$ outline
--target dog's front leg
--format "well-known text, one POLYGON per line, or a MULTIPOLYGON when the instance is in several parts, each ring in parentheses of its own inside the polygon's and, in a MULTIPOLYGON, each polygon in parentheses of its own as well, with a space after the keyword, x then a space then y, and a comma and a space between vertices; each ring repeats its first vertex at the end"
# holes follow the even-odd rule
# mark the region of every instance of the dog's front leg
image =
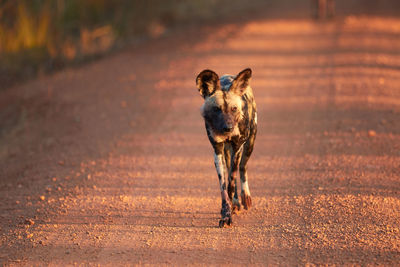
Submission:
POLYGON ((237 188, 237 175, 240 161, 241 161, 243 150, 243 146, 242 146, 238 149, 237 150, 235 145, 234 148, 234 153, 232 153, 231 166, 229 177, 228 193, 229 197, 232 201, 233 209, 233 213, 237 213, 240 209, 240 205, 238 197, 237 188))
POLYGON ((225 161, 224 157, 223 150, 221 151, 216 151, 214 155, 214 161, 219 180, 220 188, 222 202, 221 213, 221 219, 218 226, 222 227, 226 224, 229 225, 232 223, 231 208, 231 207, 228 196, 227 189, 227 185, 226 181, 227 175, 227 171, 225 165, 225 161))

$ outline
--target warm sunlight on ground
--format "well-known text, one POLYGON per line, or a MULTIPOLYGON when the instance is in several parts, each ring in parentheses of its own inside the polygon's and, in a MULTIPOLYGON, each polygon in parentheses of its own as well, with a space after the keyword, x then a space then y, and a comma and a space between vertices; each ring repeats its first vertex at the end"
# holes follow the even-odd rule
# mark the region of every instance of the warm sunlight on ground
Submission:
POLYGON ((31 265, 121 265, 129 264, 174 265, 290 265, 398 265, 400 261, 400 202, 399 197, 400 123, 400 18, 354 15, 323 21, 308 19, 263 19, 209 26, 199 29, 188 28, 163 38, 130 48, 90 64, 41 78, 15 88, 13 93, 0 94, 0 104, 17 103, 23 110, 17 121, 18 127, 3 133, 0 166, 7 180, 2 185, 1 228, 2 234, 0 259, 12 264, 31 265), (195 77, 203 69, 212 69, 221 75, 227 73, 235 74, 247 66, 253 69, 252 85, 258 109, 258 134, 253 155, 249 162, 249 182, 254 208, 233 217, 233 227, 218 229, 221 202, 212 149, 207 138, 199 111, 203 101, 195 86, 195 77))

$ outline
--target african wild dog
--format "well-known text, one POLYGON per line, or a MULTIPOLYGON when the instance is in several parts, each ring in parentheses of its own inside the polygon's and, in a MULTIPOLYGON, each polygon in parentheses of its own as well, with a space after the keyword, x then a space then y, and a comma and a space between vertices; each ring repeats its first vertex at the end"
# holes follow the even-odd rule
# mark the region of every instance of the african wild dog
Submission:
POLYGON ((246 210, 250 208, 252 204, 248 183, 247 170, 246 166, 253 149, 255 139, 257 130, 257 120, 256 105, 250 83, 252 72, 248 67, 236 76, 229 75, 225 75, 219 78, 217 74, 210 70, 204 70, 197 76, 196 80, 197 88, 204 99, 204 103, 200 110, 205 121, 205 125, 208 137, 214 149, 214 161, 219 180, 222 200, 220 227, 232 224, 232 214, 239 210, 241 206, 238 198, 236 178, 238 168, 240 172, 241 188, 241 203, 246 210))

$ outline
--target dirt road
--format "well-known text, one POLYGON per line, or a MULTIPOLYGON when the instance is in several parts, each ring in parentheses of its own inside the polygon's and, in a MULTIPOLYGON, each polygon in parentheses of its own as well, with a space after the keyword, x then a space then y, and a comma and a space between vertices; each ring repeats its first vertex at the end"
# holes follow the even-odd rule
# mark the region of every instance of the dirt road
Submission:
POLYGON ((163 264, 185 265, 214 264, 244 265, 248 264, 295 265, 315 264, 358 265, 374 264, 400 265, 400 125, 400 19, 356 16, 318 24, 307 19, 248 21, 240 25, 228 24, 203 28, 195 32, 189 30, 130 49, 80 68, 67 70, 0 93, 2 118, 0 204, 0 265, 57 265, 88 264, 92 265, 163 264), (254 74, 252 83, 257 103, 259 129, 254 153, 249 163, 249 182, 254 208, 234 217, 234 227, 218 229, 220 197, 211 149, 199 111, 202 100, 195 87, 194 77, 206 67, 221 73, 235 73, 250 66, 254 74))

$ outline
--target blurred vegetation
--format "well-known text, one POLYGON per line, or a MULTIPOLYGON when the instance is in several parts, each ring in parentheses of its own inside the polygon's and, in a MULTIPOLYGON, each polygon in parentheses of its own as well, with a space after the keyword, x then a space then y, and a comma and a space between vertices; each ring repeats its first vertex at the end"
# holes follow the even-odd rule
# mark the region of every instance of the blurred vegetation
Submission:
POLYGON ((265 1, 260 0, 244 5, 242 0, 0 0, 0 89, 9 86, 18 80, 34 76, 39 72, 46 72, 63 67, 64 65, 85 60, 94 56, 102 54, 119 45, 138 38, 160 36, 168 29, 177 25, 189 23, 194 21, 214 19, 251 8, 256 8, 257 4, 265 1))

